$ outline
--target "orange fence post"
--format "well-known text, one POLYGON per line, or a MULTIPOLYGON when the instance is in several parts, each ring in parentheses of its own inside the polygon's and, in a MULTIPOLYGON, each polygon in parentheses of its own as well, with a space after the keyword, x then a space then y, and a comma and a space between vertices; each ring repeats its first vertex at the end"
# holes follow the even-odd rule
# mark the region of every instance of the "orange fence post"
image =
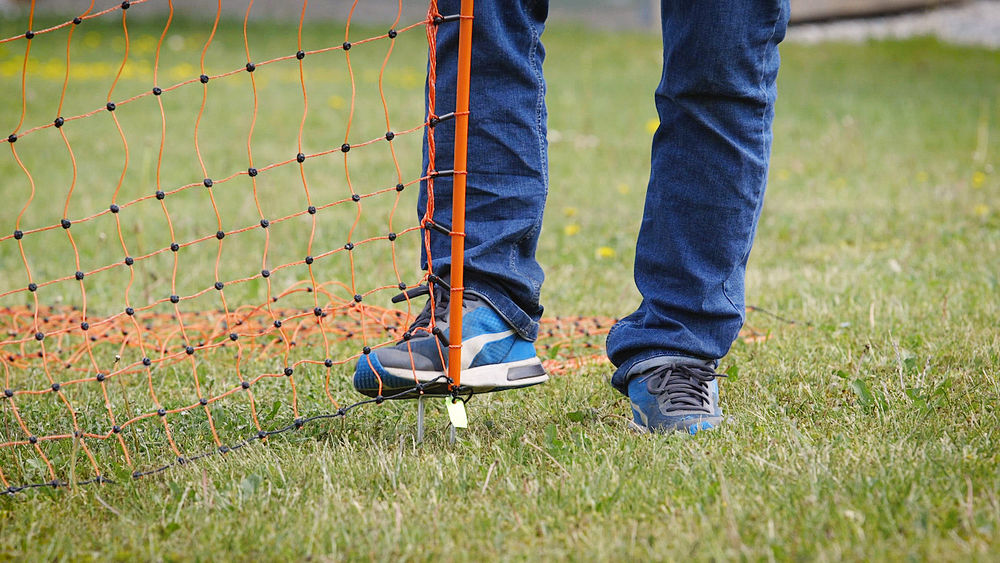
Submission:
POLYGON ((451 265, 449 325, 450 329, 449 344, 449 361, 448 374, 452 381, 453 388, 457 388, 461 383, 462 311, 464 276, 465 209, 467 177, 467 153, 470 89, 473 12, 473 0, 462 0, 460 24, 455 122, 453 198, 451 244, 452 260, 451 265))

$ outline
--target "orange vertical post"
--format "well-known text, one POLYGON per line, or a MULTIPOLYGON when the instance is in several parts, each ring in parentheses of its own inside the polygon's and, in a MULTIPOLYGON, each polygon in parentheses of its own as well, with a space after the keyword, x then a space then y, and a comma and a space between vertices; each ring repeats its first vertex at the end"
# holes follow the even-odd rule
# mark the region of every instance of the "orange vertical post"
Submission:
POLYGON ((449 360, 448 373, 454 387, 460 386, 461 377, 462 309, 464 282, 465 207, 466 199, 468 129, 469 113, 473 17, 473 0, 462 0, 460 24, 455 119, 451 246, 451 253, 449 329, 449 360))

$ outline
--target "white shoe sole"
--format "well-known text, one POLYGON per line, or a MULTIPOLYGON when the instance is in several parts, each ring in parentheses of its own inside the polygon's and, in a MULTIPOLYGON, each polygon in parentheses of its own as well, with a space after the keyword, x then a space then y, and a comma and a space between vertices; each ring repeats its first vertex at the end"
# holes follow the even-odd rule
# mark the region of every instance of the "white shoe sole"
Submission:
MULTIPOLYGON (((460 387, 468 388, 477 393, 514 388, 526 387, 543 383, 549 379, 544 370, 538 357, 508 363, 487 365, 466 369, 461 372, 460 387)), ((389 374, 402 379, 425 383, 437 380, 446 374, 436 371, 422 371, 418 370, 383 367, 389 374)))

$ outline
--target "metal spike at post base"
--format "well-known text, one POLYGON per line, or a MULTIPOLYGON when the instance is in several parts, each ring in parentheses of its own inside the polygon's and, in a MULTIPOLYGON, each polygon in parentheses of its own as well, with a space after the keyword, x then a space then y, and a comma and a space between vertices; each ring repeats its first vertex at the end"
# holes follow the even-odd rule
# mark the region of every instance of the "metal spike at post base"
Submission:
POLYGON ((422 393, 418 398, 417 427, 417 435, 416 440, 418 444, 423 442, 425 425, 425 398, 422 393))

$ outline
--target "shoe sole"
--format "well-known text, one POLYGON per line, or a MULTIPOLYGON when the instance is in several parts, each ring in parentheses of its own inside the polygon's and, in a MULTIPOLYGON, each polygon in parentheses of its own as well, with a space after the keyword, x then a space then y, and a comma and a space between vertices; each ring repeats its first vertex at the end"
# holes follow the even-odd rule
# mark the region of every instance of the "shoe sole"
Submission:
MULTIPOLYGON (((491 364, 462 370, 459 392, 485 393, 527 387, 544 383, 549 379, 538 357, 500 364, 491 364)), ((381 366, 386 373, 382 375, 384 386, 386 376, 415 385, 419 383, 430 384, 423 388, 424 396, 450 396, 452 393, 447 382, 440 381, 444 373, 437 371, 425 371, 381 366)), ((389 398, 414 398, 417 394, 399 390, 402 394, 394 397, 390 389, 383 389, 383 395, 389 398)), ((367 395, 364 390, 358 390, 367 395)))
MULTIPOLYGON (((698 432, 715 429, 721 424, 724 419, 720 417, 718 418, 713 417, 712 420, 697 419, 699 420, 680 422, 672 426, 665 426, 657 428, 655 432, 660 433, 681 432, 696 436, 698 432)), ((632 420, 628 422, 628 429, 639 434, 649 434, 655 431, 632 420)))

